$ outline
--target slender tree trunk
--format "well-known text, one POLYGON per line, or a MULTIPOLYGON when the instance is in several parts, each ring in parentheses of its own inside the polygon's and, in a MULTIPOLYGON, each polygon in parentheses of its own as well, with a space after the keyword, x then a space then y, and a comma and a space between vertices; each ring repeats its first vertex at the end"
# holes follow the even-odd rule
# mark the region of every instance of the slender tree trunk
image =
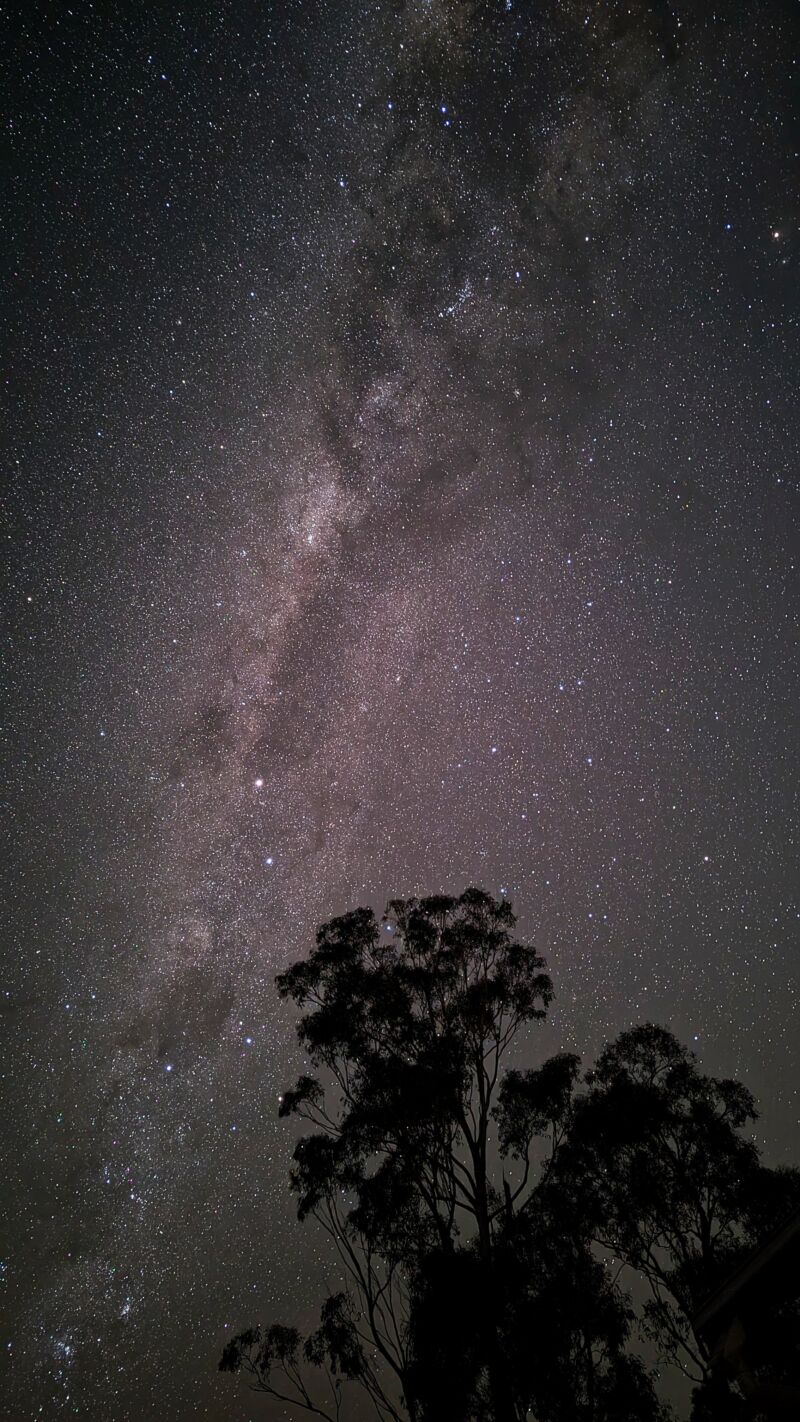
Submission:
POLYGON ((587 1388, 588 1416, 589 1422, 594 1422, 595 1414, 595 1369, 591 1343, 587 1330, 584 1330, 584 1343, 587 1371, 587 1388))
POLYGON ((486 1161, 486 1126, 483 1122, 473 1151, 479 1248, 484 1277, 483 1327, 484 1343, 494 1422, 519 1422, 499 1337, 500 1301, 498 1297, 489 1213, 486 1161))

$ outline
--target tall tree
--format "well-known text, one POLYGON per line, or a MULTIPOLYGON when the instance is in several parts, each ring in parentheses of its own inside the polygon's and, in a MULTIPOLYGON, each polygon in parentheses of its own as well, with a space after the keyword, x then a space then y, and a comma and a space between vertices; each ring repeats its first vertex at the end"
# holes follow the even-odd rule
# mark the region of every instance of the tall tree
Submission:
POLYGON ((560 1268, 554 1235, 545 1268, 538 1206, 567 1126, 578 1060, 560 1057, 534 1072, 508 1071, 507 1054, 520 1029, 543 1018, 553 990, 538 951, 514 938, 511 906, 472 888, 459 897, 390 902, 382 923, 364 908, 323 925, 313 953, 278 978, 278 989, 302 1008, 298 1037, 317 1074, 304 1076, 281 1100, 281 1115, 300 1117, 314 1128, 297 1145, 292 1179, 301 1220, 312 1215, 331 1236, 348 1284, 323 1304, 320 1328, 306 1340, 284 1327, 248 1331, 229 1343, 220 1366, 246 1370, 257 1388, 328 1418, 338 1417, 344 1379, 360 1383, 382 1418, 523 1421, 539 1391, 543 1419, 650 1419, 658 1412, 644 1371, 621 1361, 630 1325, 624 1305, 581 1238, 575 1236, 560 1268), (564 1369, 558 1384, 537 1378, 535 1346, 524 1322, 538 1326, 537 1344, 556 1356, 555 1317, 564 1320, 579 1296, 584 1302, 578 1324, 557 1330, 564 1369), (322 1367, 328 1386, 325 1402, 310 1391, 302 1361, 322 1367), (537 1309, 536 1276, 551 1302, 537 1309))

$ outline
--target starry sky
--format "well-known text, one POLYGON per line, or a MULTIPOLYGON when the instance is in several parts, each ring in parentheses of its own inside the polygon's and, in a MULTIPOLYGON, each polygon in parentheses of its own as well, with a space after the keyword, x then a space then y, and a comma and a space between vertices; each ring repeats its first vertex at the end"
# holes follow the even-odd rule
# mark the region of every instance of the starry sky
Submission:
POLYGON ((670 1025, 712 1072, 741 1075, 764 1106, 757 1133, 769 1163, 800 1160, 796 709, 800 700, 798 549, 798 15, 793 5, 597 0, 302 0, 51 6, 5 6, 4 453, 12 566, 6 586, 11 810, 0 1014, 7 1110, 2 1142, 5 1393, 16 1422, 80 1415, 130 1422, 269 1416, 214 1370, 225 1337, 259 1318, 308 1322, 328 1257, 312 1229, 299 1230, 287 1186, 292 1129, 276 1120, 277 1096, 299 1070, 291 1007, 276 1001, 274 973, 304 953, 320 920, 359 904, 477 884, 509 898, 548 961, 558 994, 549 1023, 520 1045, 529 1062, 563 1046, 591 1057, 612 1033, 648 1018, 670 1025))

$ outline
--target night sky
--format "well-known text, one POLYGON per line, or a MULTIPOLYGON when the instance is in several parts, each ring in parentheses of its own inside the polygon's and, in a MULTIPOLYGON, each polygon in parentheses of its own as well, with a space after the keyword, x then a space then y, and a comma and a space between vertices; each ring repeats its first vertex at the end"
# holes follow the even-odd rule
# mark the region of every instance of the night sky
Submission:
POLYGON ((0 1023, 5 1064, 4 1401, 14 1422, 76 1414, 119 1422, 268 1417, 215 1368, 229 1332, 261 1318, 309 1323, 329 1258, 312 1226, 299 1230, 287 1184, 293 1130, 276 1119, 278 1094, 300 1069, 291 1006, 277 1003, 273 974, 305 952, 320 920, 359 904, 477 884, 509 898, 550 965, 557 996, 550 1022, 521 1043, 528 1062, 564 1045, 590 1059, 609 1036, 642 1019, 669 1024, 712 1072, 740 1075, 764 1106, 757 1134, 770 1163, 800 1160, 798 1012, 798 369, 800 221, 796 75, 800 25, 794 5, 554 0, 307 0, 40 5, 5 6, 5 455, 13 562, 7 597, 12 826, 0 1023))

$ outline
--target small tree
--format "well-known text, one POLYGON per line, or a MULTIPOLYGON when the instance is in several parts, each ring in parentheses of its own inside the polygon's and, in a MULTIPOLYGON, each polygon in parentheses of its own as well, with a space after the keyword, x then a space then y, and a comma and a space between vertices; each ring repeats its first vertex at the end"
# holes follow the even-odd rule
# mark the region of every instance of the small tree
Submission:
MULTIPOLYGON (((537 1395, 536 1344, 554 1354, 557 1341, 545 1306, 536 1311, 534 1253, 543 1260, 535 1220, 568 1120, 578 1059, 561 1057, 534 1072, 507 1071, 506 1055, 520 1028, 543 1018, 553 990, 537 950, 514 939, 511 905, 471 888, 459 897, 390 902, 382 923, 366 908, 333 920, 319 929, 315 951, 278 978, 279 992, 303 1009, 298 1038, 319 1075, 306 1075, 281 1099, 281 1114, 298 1116, 315 1128, 297 1144, 292 1178, 301 1220, 312 1215, 330 1236, 348 1285, 324 1303, 320 1327, 308 1340, 279 1326, 240 1334, 224 1351, 221 1367, 246 1370, 257 1388, 329 1419, 338 1417, 343 1379, 361 1384, 381 1418, 523 1420, 537 1395), (321 1367, 327 1386, 326 1400, 312 1396, 302 1363, 321 1367)), ((582 1239, 574 1236, 561 1271, 553 1235, 548 1266, 536 1267, 559 1323, 562 1411, 553 1384, 539 1389, 548 1406, 541 1418, 621 1419, 654 1417, 657 1410, 645 1372, 622 1357, 630 1323, 621 1300, 582 1239), (583 1312, 571 1331, 560 1326, 579 1294, 583 1312), (575 1342, 583 1366, 570 1372, 575 1342), (569 1381, 579 1377, 580 1400, 569 1381)))

